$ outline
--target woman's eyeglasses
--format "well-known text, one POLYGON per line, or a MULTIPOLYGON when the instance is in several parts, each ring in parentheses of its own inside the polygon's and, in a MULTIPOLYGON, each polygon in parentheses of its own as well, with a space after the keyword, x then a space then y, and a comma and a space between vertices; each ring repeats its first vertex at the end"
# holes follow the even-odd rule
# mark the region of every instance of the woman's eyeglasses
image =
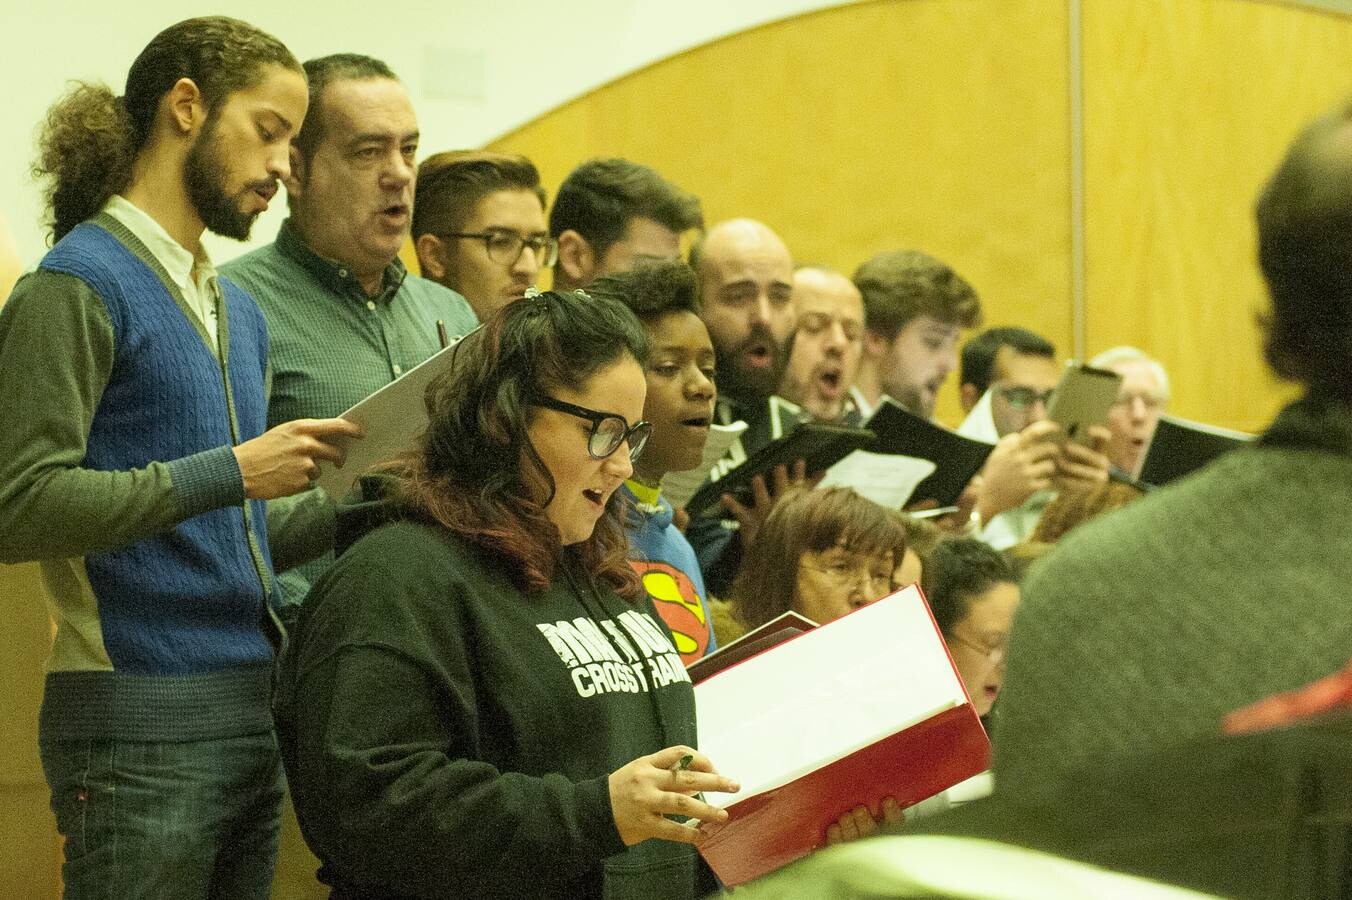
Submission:
POLYGON ((839 560, 820 565, 802 559, 801 565, 823 575, 840 587, 850 587, 857 584, 868 594, 876 594, 875 598, 883 596, 896 589, 891 571, 870 571, 867 565, 854 560, 839 560))
POLYGON ((652 429, 651 422, 639 421, 631 427, 625 418, 618 414, 593 410, 544 395, 537 395, 530 401, 533 405, 569 414, 590 422, 591 426, 588 442, 588 454, 595 459, 605 459, 612 455, 623 443, 628 442, 630 461, 637 461, 652 429))

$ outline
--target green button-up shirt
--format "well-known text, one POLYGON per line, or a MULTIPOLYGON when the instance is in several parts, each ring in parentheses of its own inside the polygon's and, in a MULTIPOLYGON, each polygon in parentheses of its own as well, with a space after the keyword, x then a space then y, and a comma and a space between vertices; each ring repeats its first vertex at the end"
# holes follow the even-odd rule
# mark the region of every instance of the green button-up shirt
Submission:
POLYGON ((266 316, 269 331, 272 384, 268 415, 269 427, 298 418, 333 418, 435 353, 440 347, 436 322, 442 321, 451 337, 461 336, 479 324, 466 299, 447 288, 409 273, 398 257, 386 268, 381 293, 369 298, 354 275, 344 265, 319 256, 304 243, 289 221, 284 222, 275 242, 220 267, 221 272, 251 293, 266 316))
MULTIPOLYGON (((381 292, 370 298, 346 265, 321 257, 306 245, 289 221, 284 222, 275 242, 219 267, 221 273, 250 292, 266 316, 270 340, 271 390, 268 411, 268 427, 295 419, 335 417, 434 354, 440 347, 437 324, 442 321, 451 339, 467 333, 479 323, 464 297, 440 285, 409 273, 398 257, 385 268, 381 292)), ((296 603, 332 559, 332 553, 281 576, 285 599, 296 603)), ((332 503, 281 504, 277 515, 319 517, 320 525, 295 526, 331 531, 332 503)))

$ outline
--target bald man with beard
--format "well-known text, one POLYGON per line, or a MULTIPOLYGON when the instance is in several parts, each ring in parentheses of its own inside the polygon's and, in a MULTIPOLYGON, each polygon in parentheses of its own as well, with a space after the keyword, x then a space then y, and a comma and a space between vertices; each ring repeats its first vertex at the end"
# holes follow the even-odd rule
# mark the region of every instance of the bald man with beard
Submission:
MULTIPOLYGON (((799 407, 775 394, 787 367, 795 317, 793 301, 793 262, 786 243, 764 223, 749 219, 736 219, 716 224, 691 251, 691 264, 699 276, 703 318, 715 349, 718 393, 714 420, 722 425, 742 420, 749 426, 728 456, 735 465, 763 445, 791 431, 805 415, 799 407)), ((747 509, 734 502, 729 506, 730 518, 716 514, 693 520, 687 534, 697 553, 711 595, 724 594, 740 564, 741 547, 768 509, 747 509)), ((771 501, 779 492, 780 485, 771 485, 771 501)))
POLYGON ((741 418, 747 418, 776 391, 788 361, 790 337, 794 326, 792 258, 784 241, 763 223, 748 219, 736 219, 713 226, 692 260, 699 276, 704 320, 713 341, 718 367, 720 402, 736 406, 741 418))

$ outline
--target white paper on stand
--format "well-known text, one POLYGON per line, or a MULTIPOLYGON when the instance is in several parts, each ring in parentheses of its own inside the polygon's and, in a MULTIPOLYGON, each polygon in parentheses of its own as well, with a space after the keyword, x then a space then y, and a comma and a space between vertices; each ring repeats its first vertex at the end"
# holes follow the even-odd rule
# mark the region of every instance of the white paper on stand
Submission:
POLYGON ((748 427, 745 421, 737 421, 727 425, 711 424, 700 464, 696 469, 669 473, 661 480, 661 491, 673 508, 683 507, 701 486, 716 463, 724 457, 734 442, 738 440, 748 427))
POLYGON ((410 449, 419 433, 426 427, 427 419, 424 395, 429 384, 440 374, 450 368, 454 347, 453 343, 342 413, 340 417, 360 425, 365 432, 361 440, 340 439, 347 447, 345 466, 341 470, 326 461, 319 462, 321 472, 315 482, 335 500, 341 500, 351 488, 356 479, 376 464, 410 449))
POLYGON ((821 488, 843 486, 852 488, 862 496, 882 506, 892 509, 899 509, 908 501, 918 485, 938 468, 933 461, 913 457, 856 450, 829 469, 817 486, 821 488))

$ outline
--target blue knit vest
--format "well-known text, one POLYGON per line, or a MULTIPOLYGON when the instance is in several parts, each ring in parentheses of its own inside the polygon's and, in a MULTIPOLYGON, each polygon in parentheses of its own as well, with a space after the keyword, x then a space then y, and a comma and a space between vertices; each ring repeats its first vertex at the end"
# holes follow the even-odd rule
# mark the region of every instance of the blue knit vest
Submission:
MULTIPOLYGON (((267 336, 263 317, 250 296, 223 277, 219 279, 224 301, 220 330, 221 352, 229 378, 228 395, 222 366, 154 269, 105 228, 86 222, 71 230, 43 259, 39 268, 80 278, 98 295, 106 308, 114 338, 114 363, 92 420, 83 467, 108 471, 134 469, 249 440, 265 431, 267 336), (232 436, 230 411, 232 400, 239 434, 232 436)), ((161 534, 109 552, 90 554, 85 559, 87 575, 97 602, 104 643, 115 672, 133 675, 191 675, 269 664, 274 654, 261 627, 271 589, 271 563, 267 548, 264 502, 251 500, 248 524, 243 505, 221 508, 192 517, 161 534), (248 541, 250 526, 265 565, 261 576, 248 541)))

